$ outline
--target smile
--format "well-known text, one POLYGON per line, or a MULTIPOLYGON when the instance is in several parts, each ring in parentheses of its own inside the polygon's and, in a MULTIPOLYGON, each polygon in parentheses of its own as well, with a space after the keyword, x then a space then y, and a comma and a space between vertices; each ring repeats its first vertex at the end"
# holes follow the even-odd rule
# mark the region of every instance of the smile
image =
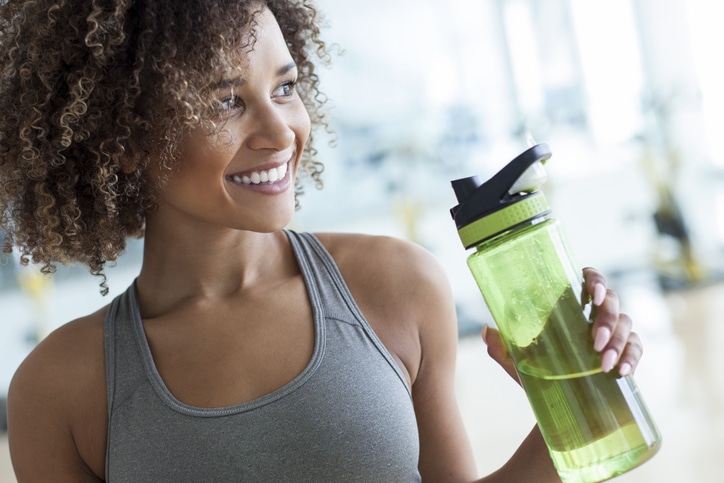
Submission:
POLYGON ((227 177, 228 180, 239 185, 250 185, 273 184, 285 178, 288 168, 288 162, 278 167, 264 170, 255 171, 246 175, 231 175, 227 177))

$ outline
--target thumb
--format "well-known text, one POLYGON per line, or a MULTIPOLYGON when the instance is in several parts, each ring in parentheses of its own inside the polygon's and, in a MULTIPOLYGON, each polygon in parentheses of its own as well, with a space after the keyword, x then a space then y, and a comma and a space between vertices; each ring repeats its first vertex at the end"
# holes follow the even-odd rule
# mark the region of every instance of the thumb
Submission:
POLYGON ((482 337, 487 347, 488 355, 500 365, 516 382, 520 382, 512 359, 509 355, 498 330, 492 327, 486 326, 483 327, 482 337))

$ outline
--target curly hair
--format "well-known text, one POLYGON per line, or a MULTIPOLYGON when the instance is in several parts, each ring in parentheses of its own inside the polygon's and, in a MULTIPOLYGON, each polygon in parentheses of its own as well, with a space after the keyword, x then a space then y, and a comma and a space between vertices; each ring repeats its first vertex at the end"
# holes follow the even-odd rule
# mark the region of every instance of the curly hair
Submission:
MULTIPOLYGON (((308 0, 8 0, 0 2, 0 171, 0 232, 4 231, 3 251, 19 250, 23 263, 39 263, 46 274, 54 271, 56 263, 83 263, 101 277, 106 262, 115 260, 124 251, 128 237, 142 237, 146 211, 153 208, 153 191, 146 172, 150 158, 159 159, 163 166, 171 167, 181 139, 190 129, 212 121, 207 114, 214 100, 207 95, 211 83, 230 68, 229 52, 252 47, 255 19, 264 4, 276 17, 299 72, 297 88, 315 127, 327 126, 315 61, 329 61, 329 52, 320 37, 320 15, 308 0)), ((316 160, 311 136, 305 148, 300 170, 320 188, 323 165, 316 160)), ((296 193, 303 192, 298 179, 296 193)))

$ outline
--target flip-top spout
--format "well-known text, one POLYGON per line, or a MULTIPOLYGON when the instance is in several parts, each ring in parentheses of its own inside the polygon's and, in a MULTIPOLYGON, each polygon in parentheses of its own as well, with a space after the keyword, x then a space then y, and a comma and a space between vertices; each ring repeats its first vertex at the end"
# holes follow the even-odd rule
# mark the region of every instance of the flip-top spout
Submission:
POLYGON ((538 144, 526 150, 510 162, 502 169, 486 182, 482 183, 477 176, 455 180, 451 182, 454 191, 459 204, 450 210, 456 225, 460 228, 480 218, 521 200, 535 191, 544 183, 547 178, 543 164, 552 154, 547 144, 538 144))
POLYGON ((451 183, 459 204, 450 210, 464 245, 468 248, 483 239, 496 235, 517 224, 526 222, 551 211, 542 193, 538 191, 540 187, 548 178, 543 164, 553 155, 547 144, 538 144, 524 151, 488 180, 483 182, 476 176, 454 180, 451 183))

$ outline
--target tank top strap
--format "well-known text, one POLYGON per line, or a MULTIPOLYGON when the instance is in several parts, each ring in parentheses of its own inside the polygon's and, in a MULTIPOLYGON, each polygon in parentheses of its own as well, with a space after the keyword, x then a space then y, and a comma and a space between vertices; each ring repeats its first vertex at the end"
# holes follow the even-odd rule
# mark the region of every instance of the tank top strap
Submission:
POLYGON ((320 308, 327 320, 335 320, 354 325, 364 332, 367 338, 394 370, 411 397, 411 390, 404 375, 399 366, 367 321, 354 299, 335 262, 331 255, 315 235, 307 232, 298 233, 291 230, 286 231, 301 270, 311 299, 313 293, 321 301, 320 308))
POLYGON ((134 325, 135 312, 138 310, 136 300, 136 282, 134 281, 125 292, 117 296, 111 303, 104 322, 104 340, 106 359, 106 375, 108 410, 109 417, 114 409, 130 396, 137 387, 145 381, 145 373, 142 356, 139 352, 134 325))
POLYGON ((319 295, 322 309, 327 317, 349 319, 349 314, 354 316, 355 321, 363 325, 367 325, 365 319, 353 298, 335 262, 327 250, 316 237, 311 233, 286 230, 309 292, 319 295))

